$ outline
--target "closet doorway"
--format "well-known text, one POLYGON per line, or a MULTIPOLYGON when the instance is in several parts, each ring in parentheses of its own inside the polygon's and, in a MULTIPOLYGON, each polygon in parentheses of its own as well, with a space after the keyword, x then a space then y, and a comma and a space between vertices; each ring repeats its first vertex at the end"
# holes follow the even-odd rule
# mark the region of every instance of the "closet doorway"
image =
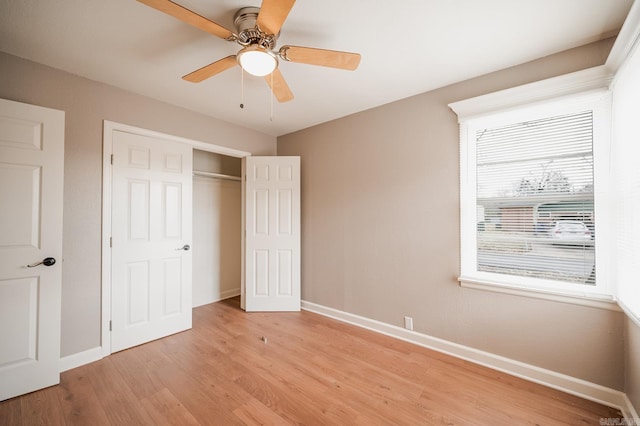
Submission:
MULTIPOLYGON (((133 269, 131 262, 125 265, 125 274, 116 276, 117 285, 125 285, 124 297, 113 298, 113 259, 117 260, 117 239, 111 236, 125 235, 130 240, 139 235, 131 233, 131 223, 146 225, 159 218, 161 224, 170 225, 178 219, 189 225, 189 230, 182 232, 180 241, 173 241, 171 255, 163 255, 162 260, 176 257, 176 253, 194 260, 187 266, 171 269, 187 274, 180 287, 185 291, 179 298, 163 295, 159 306, 166 311, 167 301, 172 307, 179 299, 182 312, 190 312, 191 308, 241 294, 241 308, 250 311, 298 311, 300 307, 300 157, 254 156, 247 152, 191 140, 105 120, 103 130, 102 293, 102 357, 126 347, 112 344, 115 323, 112 319, 114 312, 126 320, 144 318, 136 324, 144 322, 153 315, 132 316, 132 306, 145 308, 144 297, 150 294, 166 288, 166 280, 155 280, 153 285, 144 272, 151 269, 139 267, 140 274, 126 274, 133 269), (183 190, 170 192, 159 198, 162 206, 176 197, 170 195, 185 192, 194 197, 182 213, 164 214, 162 208, 152 208, 145 191, 132 191, 138 187, 143 188, 154 175, 143 171, 124 186, 125 199, 136 201, 128 204, 142 207, 134 209, 123 206, 125 220, 117 220, 121 215, 114 217, 114 183, 120 179, 119 169, 114 169, 114 138, 118 135, 129 135, 140 141, 133 143, 122 158, 142 171, 147 156, 141 154, 144 140, 153 139, 164 145, 187 148, 182 155, 190 160, 180 168, 185 177, 181 183, 183 190), (141 303, 131 304, 132 295, 141 303)), ((172 155, 164 156, 159 167, 164 170, 177 164, 172 155)), ((127 343, 131 346, 150 340, 146 337, 127 343)), ((160 187, 175 188, 159 177, 160 187)), ((175 234, 162 231, 161 238, 171 237, 175 234)), ((132 327, 121 327, 124 333, 128 333, 132 327)), ((189 314, 188 323, 184 328, 189 328, 191 323, 189 314)), ((152 338, 164 337, 161 332, 152 338)), ((160 245, 150 244, 152 250, 160 245)))
MULTIPOLYGON (((132 319, 131 308, 137 306, 144 306, 144 303, 131 304, 131 296, 140 296, 135 300, 142 300, 144 295, 151 293, 134 293, 127 291, 124 298, 113 298, 114 279, 118 280, 115 284, 120 286, 124 282, 128 289, 150 289, 150 281, 147 286, 142 278, 135 282, 143 282, 143 286, 134 286, 132 279, 113 276, 113 260, 117 260, 117 245, 111 236, 119 233, 130 234, 130 226, 114 220, 113 203, 114 190, 113 181, 119 180, 114 174, 114 138, 118 135, 128 134, 139 140, 153 139, 171 145, 187 147, 189 160, 187 166, 181 168, 189 171, 182 188, 189 193, 189 212, 184 211, 179 216, 183 222, 189 224, 189 232, 184 232, 183 242, 173 246, 172 255, 176 255, 178 247, 183 257, 189 257, 189 267, 182 268, 188 276, 181 288, 189 291, 181 294, 179 299, 164 297, 160 308, 166 307, 166 302, 180 300, 181 311, 189 312, 187 329, 191 323, 191 308, 195 305, 205 304, 216 299, 230 297, 239 293, 242 286, 242 265, 241 261, 243 248, 240 227, 242 223, 244 206, 242 192, 243 181, 235 179, 243 175, 242 159, 251 153, 210 144, 105 120, 103 127, 103 189, 102 244, 102 332, 101 340, 102 356, 106 356, 125 347, 113 344, 113 334, 116 330, 113 312, 127 319, 132 319), (236 207, 235 224, 226 224, 228 212, 218 213, 219 219, 218 232, 223 231, 223 237, 229 236, 228 244, 226 238, 218 239, 218 257, 213 257, 217 250, 211 241, 201 242, 205 227, 192 229, 194 217, 193 211, 199 208, 191 201, 195 178, 193 174, 193 156, 198 157, 196 161, 196 171, 201 173, 197 180, 198 192, 196 203, 205 204, 215 198, 227 199, 228 185, 214 193, 208 193, 202 187, 200 178, 214 179, 228 181, 236 188, 240 188, 240 208, 236 207), (220 275, 220 270, 224 273, 235 270, 237 276, 234 286, 230 285, 230 277, 220 275), (191 261, 192 257, 202 249, 209 254, 197 259, 195 266, 191 261), (200 283, 210 281, 205 285, 193 287, 193 274, 199 274, 200 283), (236 249, 229 249, 220 245, 235 244, 236 249), (208 157, 210 153, 220 154, 220 157, 208 157), (241 173, 237 173, 237 163, 241 164, 241 173), (217 289, 213 284, 217 279, 220 284, 217 289), (227 256, 230 252, 234 256, 233 260, 227 256), (113 226, 125 228, 113 230, 113 226), (241 266, 232 266, 234 261, 241 266), (235 239, 229 237, 235 232, 235 239), (198 293, 192 298, 193 291, 198 293), (218 271, 217 275, 213 271, 218 271)), ((177 216, 163 215, 161 209, 144 208, 125 212, 143 212, 138 215, 134 214, 124 215, 130 218, 160 218, 160 223, 173 223, 166 220, 177 216)), ((125 193, 133 200, 147 200, 146 195, 138 196, 131 191, 132 185, 128 185, 125 193)), ((130 152, 124 158, 135 162, 146 156, 134 155, 130 152)), ((143 174, 129 183, 145 182, 152 177, 143 174)), ((167 286, 160 280, 159 286, 157 280, 153 287, 155 293, 167 286)), ((129 346, 144 343, 148 338, 130 341, 129 346)), ((167 156, 163 163, 165 168, 174 163, 167 156)), ((127 340, 133 327, 123 327, 127 340)), ((163 203, 171 198, 159 197, 163 203)), ((142 319, 157 318, 155 314, 142 319)), ((143 321, 138 321, 136 325, 147 324, 143 321)), ((160 333, 152 337, 157 338, 164 336, 160 333)), ((211 186, 212 182, 203 186, 211 186)))
POLYGON ((192 295, 193 307, 199 306, 240 295, 241 291, 241 269, 242 189, 241 179, 242 173, 242 158, 227 156, 222 154, 193 149, 193 264, 192 295))

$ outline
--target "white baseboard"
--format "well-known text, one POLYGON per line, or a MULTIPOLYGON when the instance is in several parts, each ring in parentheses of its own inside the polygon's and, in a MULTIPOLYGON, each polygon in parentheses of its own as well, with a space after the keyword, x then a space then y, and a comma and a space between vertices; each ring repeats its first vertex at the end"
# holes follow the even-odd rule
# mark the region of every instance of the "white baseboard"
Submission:
POLYGON ((625 403, 625 407, 620 408, 624 416, 627 421, 626 425, 635 425, 640 426, 640 416, 636 410, 626 394, 624 396, 625 403))
POLYGON ((224 291, 220 293, 220 299, 218 300, 223 300, 234 297, 239 296, 241 293, 240 287, 236 289, 233 289, 224 291))
POLYGON ((540 384, 621 410, 630 425, 630 419, 638 419, 638 415, 625 393, 577 378, 473 348, 392 325, 303 300, 301 305, 302 309, 380 333, 484 366, 496 370, 533 382, 540 384))
POLYGON ((89 363, 97 361, 103 358, 102 353, 102 347, 97 347, 64 357, 60 358, 59 365, 60 373, 71 369, 76 368, 89 363))
POLYGON ((192 307, 195 308, 217 302, 241 295, 241 288, 232 289, 219 292, 215 295, 210 298, 211 299, 201 300, 197 301, 192 307))

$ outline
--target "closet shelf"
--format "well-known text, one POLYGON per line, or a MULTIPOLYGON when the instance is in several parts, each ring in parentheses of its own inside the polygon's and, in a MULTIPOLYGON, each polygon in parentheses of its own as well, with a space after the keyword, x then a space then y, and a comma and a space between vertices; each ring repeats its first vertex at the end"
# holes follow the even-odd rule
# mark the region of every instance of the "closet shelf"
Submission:
POLYGON ((193 170, 193 175, 196 176, 200 176, 213 178, 229 180, 240 181, 242 180, 241 177, 237 176, 223 174, 201 171, 193 170))

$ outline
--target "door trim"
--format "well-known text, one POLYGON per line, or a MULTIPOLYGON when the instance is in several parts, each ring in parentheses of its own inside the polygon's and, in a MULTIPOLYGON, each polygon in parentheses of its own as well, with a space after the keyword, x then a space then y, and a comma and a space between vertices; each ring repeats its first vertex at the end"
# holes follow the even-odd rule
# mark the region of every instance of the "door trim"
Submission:
MULTIPOLYGON (((103 357, 111 354, 110 324, 111 318, 111 246, 110 242, 112 221, 111 215, 112 201, 112 176, 111 157, 113 150, 113 132, 118 131, 188 144, 194 149, 240 158, 251 156, 249 152, 212 144, 132 126, 110 121, 103 120, 103 166, 102 189, 102 236, 101 285, 102 289, 101 318, 101 352, 103 357)), ((241 288, 244 288, 244 272, 242 272, 242 279, 241 288)), ((241 238, 243 253, 244 251, 244 238, 241 238)), ((244 194, 244 179, 242 185, 244 194)), ((241 173, 244 177, 244 169, 241 173)))

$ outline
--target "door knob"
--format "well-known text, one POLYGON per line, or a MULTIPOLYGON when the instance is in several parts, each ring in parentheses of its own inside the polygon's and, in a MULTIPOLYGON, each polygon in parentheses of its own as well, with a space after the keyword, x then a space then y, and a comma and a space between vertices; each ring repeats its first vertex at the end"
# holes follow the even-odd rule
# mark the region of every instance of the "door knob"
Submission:
POLYGON ((181 247, 176 249, 177 250, 183 250, 187 251, 190 250, 190 245, 186 244, 185 245, 181 247))
POLYGON ((30 268, 40 266, 38 265, 50 266, 54 265, 56 262, 55 258, 51 257, 48 257, 39 262, 27 265, 27 267, 29 267, 30 268))

